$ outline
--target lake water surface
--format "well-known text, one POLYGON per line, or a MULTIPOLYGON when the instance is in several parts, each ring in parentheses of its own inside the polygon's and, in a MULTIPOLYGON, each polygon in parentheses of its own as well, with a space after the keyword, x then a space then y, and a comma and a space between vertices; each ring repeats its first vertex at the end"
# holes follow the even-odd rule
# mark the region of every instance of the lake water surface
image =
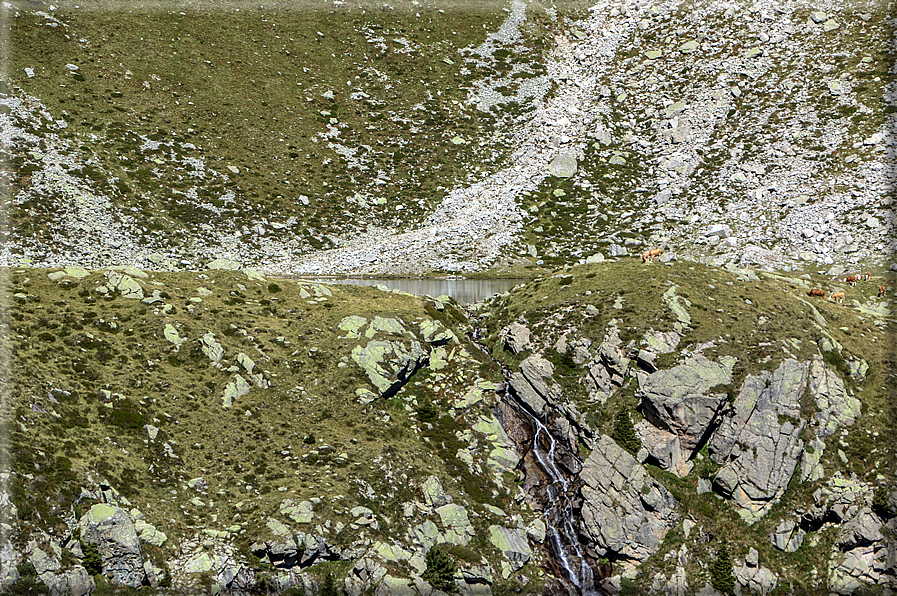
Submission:
POLYGON ((448 295, 463 304, 467 304, 479 301, 498 293, 506 292, 513 287, 527 281, 523 279, 443 279, 431 278, 409 279, 383 279, 373 278, 369 279, 351 278, 321 278, 301 277, 297 279, 308 279, 323 283, 373 286, 380 285, 417 295, 429 295, 435 297, 442 295, 448 295))

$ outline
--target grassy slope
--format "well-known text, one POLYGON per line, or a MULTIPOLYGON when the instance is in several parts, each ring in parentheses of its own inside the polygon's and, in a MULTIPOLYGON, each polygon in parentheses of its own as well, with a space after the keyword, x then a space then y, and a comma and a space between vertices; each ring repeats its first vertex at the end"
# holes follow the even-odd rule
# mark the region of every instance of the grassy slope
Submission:
MULTIPOLYGON (((271 516, 289 523, 277 510, 282 500, 321 497, 314 523, 353 522, 348 510, 359 504, 375 509, 382 529, 373 536, 380 540, 401 539, 410 522, 402 516, 402 504, 421 498, 419 484, 433 473, 482 528, 473 545, 482 555, 497 556, 488 541, 485 525, 501 522, 482 503, 517 511, 516 488, 506 476, 501 487, 486 480, 458 458, 458 449, 470 450, 475 464, 485 470, 489 447, 479 432, 458 437, 488 411, 495 394, 487 391, 484 403, 452 412, 451 407, 477 380, 500 381, 500 370, 469 344, 445 346, 453 358, 438 372, 422 368, 396 397, 360 405, 354 390, 371 386, 364 373, 348 358, 351 348, 368 340, 346 339, 337 325, 347 315, 399 317, 408 329, 437 316, 463 336, 462 316, 450 305, 442 313, 422 299, 353 286, 333 286, 331 297, 312 303, 298 294, 311 286, 292 281, 260 282, 232 272, 150 274, 143 287, 163 291, 170 313, 125 297, 101 298, 92 289, 104 279, 97 273, 79 281, 51 282, 45 270, 10 270, 9 317, 12 357, 10 441, 13 499, 18 508, 20 540, 38 527, 62 537, 67 533, 64 520, 81 489, 105 478, 171 538, 166 550, 203 529, 223 530, 241 524, 231 535, 240 547, 269 535, 264 522, 271 516), (241 352, 249 355, 272 384, 269 389, 253 389, 227 409, 222 407, 223 388, 235 376, 226 370, 241 352), (221 368, 213 367, 197 342, 208 331, 226 348, 221 368), (174 325, 186 342, 177 348, 162 336, 165 324, 174 325), (203 475, 210 487, 201 492, 186 488, 186 481, 203 475), (149 442, 144 424, 159 427, 159 438, 149 442), (213 290, 199 302, 191 302, 200 286, 213 290), (178 458, 166 457, 163 441, 170 445, 178 458), (205 507, 190 502, 199 496, 205 507)), ((357 538, 357 530, 348 529, 329 539, 344 545, 357 538)), ((79 516, 91 503, 82 501, 75 509, 79 516)))
MULTIPOLYGON (((639 347, 646 330, 671 331, 676 318, 661 302, 660 295, 675 283, 677 295, 689 299, 692 322, 674 354, 660 355, 655 363, 665 369, 684 359, 680 353, 697 349, 700 344, 715 343, 702 351, 710 359, 727 354, 738 358, 730 388, 736 394, 745 375, 776 369, 784 358, 807 359, 817 352, 817 343, 823 336, 806 301, 804 282, 826 287, 826 280, 774 279, 750 280, 728 271, 688 262, 643 265, 633 260, 565 269, 559 276, 540 278, 486 306, 486 322, 494 357, 513 365, 530 353, 514 356, 497 341, 500 328, 522 318, 544 344, 551 346, 569 329, 568 342, 583 337, 591 339, 593 351, 604 338, 606 326, 615 318, 624 343, 634 340, 639 347), (584 307, 591 303, 599 313, 583 318, 584 307)), ((824 580, 836 527, 820 532, 818 545, 812 547, 810 536, 796 553, 783 553, 773 548, 768 537, 779 522, 797 509, 813 504, 812 493, 826 482, 792 483, 782 499, 760 522, 748 527, 730 506, 724 504, 712 493, 697 495, 697 478, 712 477, 718 467, 705 459, 684 479, 649 465, 649 472, 671 490, 682 505, 681 512, 698 523, 698 528, 686 542, 681 526, 673 527, 660 551, 644 564, 640 577, 648 586, 656 570, 672 575, 677 559, 664 557, 687 542, 689 552, 688 576, 693 587, 704 585, 719 540, 728 540, 734 557, 744 557, 751 546, 760 551, 762 564, 775 570, 782 585, 809 586, 811 581, 824 580)), ((892 476, 897 454, 892 429, 897 419, 897 383, 893 374, 895 358, 894 323, 862 315, 853 309, 827 301, 817 301, 813 304, 828 323, 824 330, 844 347, 841 356, 832 351, 823 354, 861 401, 864 413, 854 426, 830 439, 822 460, 828 478, 838 470, 878 486, 892 476), (864 381, 853 381, 846 376, 845 358, 858 356, 869 362, 869 371, 864 381), (839 448, 847 455, 846 465, 836 456, 839 448)), ((589 401, 580 380, 584 372, 566 356, 549 347, 545 356, 556 364, 556 378, 593 429, 605 435, 612 432, 614 415, 623 406, 635 413, 634 381, 604 404, 589 401)), ((870 281, 849 293, 862 301, 877 293, 878 282, 870 281)), ((807 403, 808 414, 815 406, 807 403)))
MULTIPOLYGON (((116 5, 73 8, 80 3, 63 2, 55 15, 66 26, 51 28, 43 17, 23 12, 10 22, 10 72, 16 84, 42 102, 53 117, 70 125, 58 134, 72 142, 76 158, 93 161, 79 176, 133 214, 150 234, 158 232, 174 246, 181 231, 200 232, 200 224, 249 226, 264 217, 285 224, 306 248, 331 247, 328 236, 413 223, 428 213, 453 184, 489 170, 504 155, 492 136, 500 109, 486 114, 464 104, 470 82, 509 67, 508 61, 531 61, 533 75, 541 72, 542 39, 552 22, 538 6, 528 12, 526 48, 483 59, 471 53, 506 17, 500 4, 468 3, 443 10, 434 3, 398 3, 393 11, 368 3, 349 2, 339 6, 302 8, 239 3, 225 8, 126 8, 116 5), (201 176, 190 159, 199 158, 213 172, 201 176), (358 150, 352 157, 338 152, 330 143, 358 150), (78 65, 82 81, 67 70, 65 64, 78 65), (26 67, 35 68, 34 79, 20 75, 26 67), (162 144, 141 149, 146 139, 162 144), (307 208, 298 198, 310 197, 307 208), (358 193, 358 203, 346 203, 358 193)), ((22 205, 13 215, 13 233, 52 236, 45 200, 22 205)), ((26 151, 12 156, 19 187, 26 188, 34 160, 26 151)))

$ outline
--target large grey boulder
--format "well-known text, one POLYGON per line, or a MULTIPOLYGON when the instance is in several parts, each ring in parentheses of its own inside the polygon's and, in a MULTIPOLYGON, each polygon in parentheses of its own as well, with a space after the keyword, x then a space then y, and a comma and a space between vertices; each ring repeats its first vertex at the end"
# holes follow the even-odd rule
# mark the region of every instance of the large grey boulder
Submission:
POLYGON ((146 575, 139 539, 134 523, 129 514, 124 510, 112 505, 103 503, 94 505, 79 521, 82 539, 88 543, 97 545, 102 560, 104 574, 112 574, 112 579, 116 583, 133 587, 137 587, 145 583, 146 575))
POLYGON ((554 176, 562 178, 570 178, 576 173, 578 165, 576 155, 569 152, 562 152, 552 159, 548 167, 549 172, 554 176))
POLYGON ((557 404, 562 392, 561 388, 553 379, 554 365, 539 354, 534 354, 525 359, 520 366, 520 371, 512 374, 510 381, 511 388, 517 395, 537 416, 542 417, 545 412, 546 404, 557 404))
POLYGON ((525 326, 515 322, 502 329, 499 336, 500 341, 515 355, 525 350, 532 348, 531 335, 531 331, 525 326))
POLYGON ((897 588, 897 518, 892 518, 887 524, 866 506, 857 512, 855 516, 842 524, 834 545, 829 565, 829 591, 840 594, 851 594, 869 586, 877 586, 887 588, 897 588))
POLYGON ((657 427, 677 435, 688 460, 706 440, 706 436, 715 424, 720 413, 727 403, 727 393, 712 389, 731 383, 735 359, 723 357, 719 362, 714 362, 699 354, 682 364, 667 370, 661 370, 649 375, 641 374, 637 375, 642 409, 646 419, 657 427))
POLYGON ((800 417, 800 400, 807 387, 807 365, 792 359, 786 359, 773 374, 765 371, 761 375, 747 376, 734 405, 734 415, 724 420, 709 442, 710 458, 722 467, 714 480, 715 487, 725 496, 733 499, 739 508, 739 514, 749 523, 753 523, 765 514, 784 492, 800 458, 804 443, 798 436, 807 424, 800 417))
POLYGON ((635 427, 642 444, 648 451, 651 457, 659 463, 660 467, 673 473, 680 477, 685 477, 694 465, 683 457, 678 435, 657 428, 646 421, 642 420, 635 427))
POLYGON ((594 543, 596 551, 602 556, 610 552, 622 558, 634 561, 643 561, 658 549, 666 534, 680 518, 676 510, 678 503, 668 490, 649 476, 644 468, 628 453, 607 436, 603 435, 596 441, 594 449, 584 464, 580 477, 583 482, 581 493, 583 498, 582 511, 582 530, 594 543))

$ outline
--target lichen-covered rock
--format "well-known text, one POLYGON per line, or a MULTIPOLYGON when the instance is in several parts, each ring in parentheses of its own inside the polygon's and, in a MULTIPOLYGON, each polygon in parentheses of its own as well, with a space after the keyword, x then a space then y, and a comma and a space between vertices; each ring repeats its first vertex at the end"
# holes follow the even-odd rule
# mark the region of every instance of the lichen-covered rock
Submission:
POLYGON ((435 510, 440 519, 442 525, 445 530, 444 535, 445 542, 462 546, 466 546, 474 535, 476 531, 471 524, 468 515, 467 510, 462 506, 454 504, 447 504, 435 510))
POLYGON ((488 528, 490 541, 504 556, 511 564, 511 568, 515 571, 519 569, 532 558, 532 553, 524 534, 520 530, 496 525, 493 525, 488 528))
POLYGON ((418 341, 412 341, 408 344, 398 341, 389 341, 375 340, 370 342, 365 346, 356 346, 351 353, 352 358, 367 374, 369 379, 379 391, 381 396, 388 397, 395 395, 417 370, 428 364, 428 356, 418 341))
POLYGON ((213 333, 209 332, 204 334, 200 341, 201 348, 204 354, 211 360, 213 364, 218 364, 224 356, 224 349, 217 341, 213 333))
POLYGON ((723 357, 718 364, 699 354, 693 357, 683 364, 667 370, 661 370, 649 375, 638 374, 641 403, 646 419, 659 428, 676 434, 688 460, 703 442, 708 431, 717 421, 718 415, 727 402, 726 393, 710 392, 713 388, 731 383, 734 359, 723 357))
POLYGON ((603 435, 595 443, 595 448, 584 463, 580 477, 584 483, 581 489, 583 500, 582 510, 583 530, 594 542, 597 551, 602 555, 611 552, 620 557, 634 561, 642 561, 656 551, 667 533, 680 518, 676 510, 678 503, 668 490, 649 476, 644 467, 610 438, 603 435))
POLYGON ((450 503, 452 499, 451 496, 446 494, 440 481, 437 477, 430 475, 424 482, 422 486, 422 491, 424 503, 429 507, 434 508, 450 503))
POLYGON ((122 297, 142 300, 144 297, 142 286, 135 280, 131 276, 120 273, 116 271, 108 271, 104 274, 107 280, 106 286, 111 291, 118 291, 122 297))
POLYGON ((693 466, 692 462, 688 461, 682 453, 679 436, 673 433, 659 429, 643 419, 635 427, 642 444, 648 451, 651 457, 655 459, 661 468, 668 470, 680 477, 686 476, 693 466))
POLYGON ((97 545, 102 559, 104 573, 112 574, 113 582, 133 587, 137 587, 143 584, 146 578, 143 557, 137 532, 133 521, 128 513, 118 507, 102 503, 93 505, 89 511, 80 519, 79 524, 83 541, 97 545))
POLYGON ((762 517, 784 492, 794 472, 803 448, 803 441, 798 437, 807 423, 800 419, 800 399, 807 387, 807 366, 792 359, 786 359, 775 372, 747 377, 734 404, 734 415, 725 419, 710 440, 709 447, 713 461, 723 466, 713 482, 723 495, 734 499, 739 508, 739 513, 749 524, 762 517))
POLYGON ((427 343, 436 346, 442 346, 451 343, 457 343, 458 340, 453 331, 447 328, 438 320, 426 319, 420 323, 421 338, 427 343))

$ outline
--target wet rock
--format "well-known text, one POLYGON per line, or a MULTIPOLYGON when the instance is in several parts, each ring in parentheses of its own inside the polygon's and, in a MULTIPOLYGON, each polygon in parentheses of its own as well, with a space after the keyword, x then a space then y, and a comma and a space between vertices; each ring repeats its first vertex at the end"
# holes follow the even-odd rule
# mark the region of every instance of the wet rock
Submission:
POLYGON ((711 393, 712 388, 730 384, 735 359, 723 358, 719 363, 713 362, 702 355, 696 355, 683 364, 667 370, 661 370, 649 375, 639 374, 639 394, 643 411, 647 420, 659 428, 677 435, 685 455, 684 459, 689 459, 693 453, 706 439, 720 412, 727 403, 726 393, 711 393))
POLYGON ((713 481, 722 494, 733 499, 740 508, 739 513, 750 524, 760 518, 784 492, 792 476, 803 448, 803 441, 798 437, 807 423, 800 419, 800 399, 807 387, 807 365, 788 358, 771 374, 765 371, 761 374, 747 377, 735 401, 733 415, 724 420, 709 442, 712 461, 723 466, 713 481))
POLYGON ((678 502, 667 489, 652 479, 636 460, 607 436, 601 436, 595 444, 595 448, 585 462, 580 477, 583 481, 581 492, 583 498, 582 513, 583 531, 594 541, 596 550, 601 555, 611 552, 625 559, 641 562, 657 550, 666 534, 679 519, 676 509, 678 502))
POLYGON ((137 532, 133 521, 128 513, 122 509, 106 504, 96 504, 80 519, 79 524, 83 540, 91 544, 96 544, 103 561, 103 572, 111 575, 115 583, 133 587, 137 587, 143 584, 146 578, 143 557, 137 532))

